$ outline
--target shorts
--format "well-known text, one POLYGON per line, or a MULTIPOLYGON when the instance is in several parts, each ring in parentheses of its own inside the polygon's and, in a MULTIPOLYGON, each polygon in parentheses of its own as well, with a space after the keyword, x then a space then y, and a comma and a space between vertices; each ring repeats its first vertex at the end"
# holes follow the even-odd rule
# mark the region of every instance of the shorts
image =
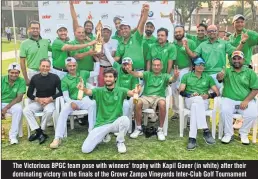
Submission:
POLYGON ((167 100, 163 97, 157 96, 142 96, 137 100, 141 100, 143 104, 142 110, 143 108, 143 110, 146 109, 150 108, 156 110, 157 105, 159 100, 163 100, 165 101, 167 100))

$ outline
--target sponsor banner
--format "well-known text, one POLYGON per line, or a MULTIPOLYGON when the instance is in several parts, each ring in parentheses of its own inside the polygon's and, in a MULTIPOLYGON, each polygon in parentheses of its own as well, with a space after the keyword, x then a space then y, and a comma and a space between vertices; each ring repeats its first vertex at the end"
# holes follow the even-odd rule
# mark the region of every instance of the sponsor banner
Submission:
MULTIPOLYGON (((114 34, 116 30, 112 19, 116 16, 126 21, 130 24, 132 28, 136 27, 140 18, 142 5, 144 3, 148 3, 150 6, 150 11, 148 15, 148 20, 151 20, 155 25, 155 30, 154 34, 156 37, 156 31, 161 27, 166 27, 169 31, 169 40, 172 41, 173 39, 173 27, 169 20, 169 13, 174 12, 174 8, 175 2, 173 1, 112 1, 108 0, 90 1, 81 1, 75 0, 71 2, 73 2, 76 12, 78 20, 80 25, 84 26, 83 25, 86 20, 91 20, 95 26, 100 19, 103 24, 107 24, 111 26, 114 34)), ((72 19, 70 14, 69 1, 38 1, 39 13, 39 18, 41 25, 41 33, 42 37, 50 39, 52 41, 57 37, 56 30, 56 24, 64 24, 68 27, 68 31, 70 39, 74 38, 73 32, 72 19)))

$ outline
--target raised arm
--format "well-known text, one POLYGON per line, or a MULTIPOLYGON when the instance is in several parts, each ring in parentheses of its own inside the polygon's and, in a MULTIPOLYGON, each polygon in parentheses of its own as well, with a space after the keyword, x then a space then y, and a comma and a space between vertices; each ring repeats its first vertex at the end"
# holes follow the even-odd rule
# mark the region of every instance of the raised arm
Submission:
POLYGON ((100 64, 98 60, 96 63, 95 61, 95 64, 94 71, 91 71, 90 73, 90 77, 94 77, 99 75, 100 68, 100 64))
POLYGON ((74 6, 72 1, 69 1, 70 5, 70 11, 72 19, 73 25, 73 31, 75 32, 77 28, 78 26, 79 28, 79 25, 77 17, 74 6))
POLYGON ((173 83, 177 81, 177 77, 178 78, 180 73, 178 69, 178 66, 176 65, 174 65, 174 74, 171 78, 170 76, 169 83, 173 83))
POLYGON ((148 18, 149 9, 149 5, 147 4, 143 4, 142 14, 141 15, 140 22, 138 26, 138 29, 137 29, 141 35, 144 33, 144 27, 146 22, 148 18))
POLYGON ((106 56, 111 65, 113 66, 113 65, 115 61, 115 60, 112 56, 109 50, 108 49, 107 45, 105 44, 103 45, 104 51, 104 53, 106 56))
POLYGON ((125 69, 127 70, 127 72, 137 78, 143 78, 143 73, 142 72, 132 71, 132 65, 127 65, 125 69))
MULTIPOLYGON (((183 40, 183 46, 184 46, 187 53, 189 57, 193 59, 197 57, 198 55, 190 49, 188 45, 188 41, 187 40, 183 40)), ((197 49, 200 47, 199 45, 197 49)))
POLYGON ((92 46, 98 42, 95 40, 92 41, 86 44, 82 44, 74 45, 66 44, 60 49, 63 51, 72 51, 79 50, 85 48, 89 46, 92 46))

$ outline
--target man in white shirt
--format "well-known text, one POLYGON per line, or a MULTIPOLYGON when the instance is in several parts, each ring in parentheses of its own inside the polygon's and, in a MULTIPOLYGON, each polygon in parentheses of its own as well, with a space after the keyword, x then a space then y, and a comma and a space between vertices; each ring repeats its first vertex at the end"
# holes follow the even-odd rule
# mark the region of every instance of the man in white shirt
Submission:
POLYGON ((11 41, 11 31, 10 27, 7 27, 6 32, 7 37, 8 41, 11 41))

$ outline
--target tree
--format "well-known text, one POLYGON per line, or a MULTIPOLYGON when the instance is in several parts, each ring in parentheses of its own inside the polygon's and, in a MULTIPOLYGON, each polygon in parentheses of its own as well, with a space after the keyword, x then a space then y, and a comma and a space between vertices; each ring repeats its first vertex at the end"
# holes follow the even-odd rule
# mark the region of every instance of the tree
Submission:
POLYGON ((224 2, 220 0, 217 0, 215 3, 216 8, 217 10, 215 18, 215 24, 218 25, 221 20, 221 14, 223 7, 224 2))
POLYGON ((256 18, 256 8, 257 8, 254 3, 254 0, 248 0, 246 1, 250 4, 252 13, 252 26, 251 24, 252 28, 252 29, 257 30, 258 30, 258 24, 256 18))

